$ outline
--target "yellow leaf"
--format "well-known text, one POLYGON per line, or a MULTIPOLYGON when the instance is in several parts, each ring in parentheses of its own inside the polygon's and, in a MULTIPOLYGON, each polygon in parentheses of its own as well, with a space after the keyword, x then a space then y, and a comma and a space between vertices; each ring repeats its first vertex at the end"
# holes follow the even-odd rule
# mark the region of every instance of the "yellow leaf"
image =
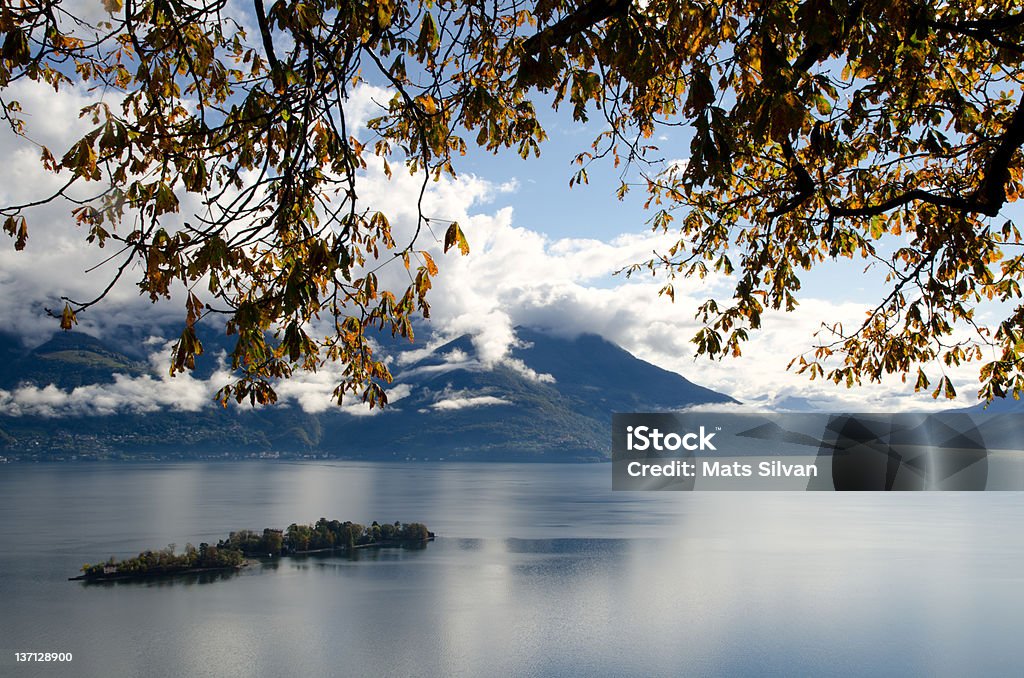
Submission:
POLYGON ((64 330, 71 330, 73 325, 77 324, 77 320, 76 315, 68 303, 66 303, 61 316, 60 328, 64 330))
POLYGON ((438 268, 429 253, 425 251, 421 252, 428 272, 432 276, 436 276, 438 272, 438 268))
POLYGON ((417 98, 417 101, 425 112, 429 115, 436 114, 438 109, 436 102, 432 96, 428 95, 423 95, 417 98))

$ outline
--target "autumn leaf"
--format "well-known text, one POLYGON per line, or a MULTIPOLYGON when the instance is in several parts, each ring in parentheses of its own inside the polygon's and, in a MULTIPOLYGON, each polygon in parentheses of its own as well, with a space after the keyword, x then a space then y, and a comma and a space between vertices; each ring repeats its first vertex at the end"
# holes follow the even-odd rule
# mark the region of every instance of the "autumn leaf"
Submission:
POLYGON ((444 240, 444 246, 443 251, 446 252, 453 247, 457 246, 463 256, 468 255, 470 250, 468 242, 457 222, 452 222, 446 232, 444 240))
POLYGON ((60 326, 62 330, 68 331, 72 329, 72 327, 78 323, 76 315, 69 304, 66 303, 61 315, 60 326))

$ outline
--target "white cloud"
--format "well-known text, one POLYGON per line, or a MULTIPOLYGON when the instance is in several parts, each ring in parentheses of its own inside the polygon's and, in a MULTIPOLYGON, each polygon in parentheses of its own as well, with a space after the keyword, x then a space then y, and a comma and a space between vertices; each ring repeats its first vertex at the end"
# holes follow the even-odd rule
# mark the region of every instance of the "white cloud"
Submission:
POLYGON ((402 369, 399 376, 403 379, 409 379, 428 374, 441 374, 457 370, 478 371, 486 368, 480 360, 472 357, 464 351, 457 348, 439 356, 442 362, 438 364, 415 365, 415 363, 433 355, 444 341, 435 339, 422 349, 413 349, 401 354, 397 361, 399 365, 410 366, 402 369))
MULTIPOLYGON (((53 386, 22 385, 11 390, 0 389, 0 409, 8 416, 66 417, 71 416, 105 416, 124 412, 143 413, 165 409, 194 412, 213 405, 216 392, 232 380, 230 372, 226 368, 226 357, 223 353, 216 357, 219 367, 208 379, 199 379, 188 373, 180 373, 173 377, 169 374, 170 344, 160 339, 151 338, 145 342, 149 349, 150 373, 139 375, 113 374, 114 383, 90 384, 66 390, 53 386)), ((306 412, 317 413, 331 409, 355 416, 369 416, 382 412, 380 408, 371 409, 356 396, 346 396, 340 408, 331 394, 341 378, 341 365, 329 365, 326 369, 313 373, 298 373, 291 379, 275 384, 280 404, 295 403, 306 412)), ((412 393, 408 384, 397 384, 386 390, 390 403, 396 403, 412 393)))
POLYGON ((522 360, 514 358, 506 358, 502 360, 502 364, 510 368, 529 380, 540 383, 555 383, 555 379, 552 374, 544 373, 539 373, 526 365, 522 360))
MULTIPOLYGON (((456 389, 450 384, 438 393, 432 393, 428 390, 425 391, 426 395, 433 398, 433 402, 429 404, 429 409, 445 411, 498 405, 513 404, 508 399, 492 395, 489 388, 475 391, 468 389, 456 389)), ((428 408, 422 408, 421 412, 428 408)))
MULTIPOLYGON (((86 243, 87 231, 75 222, 70 212, 77 205, 72 200, 90 199, 103 189, 97 182, 77 182, 66 193, 68 199, 59 198, 25 211, 29 234, 25 251, 16 253, 7 234, 0 234, 0 315, 30 344, 39 344, 57 330, 57 321, 45 313, 45 309, 61 311, 63 295, 80 302, 98 297, 113 277, 120 260, 115 242, 102 249, 86 243)), ((102 99, 113 106, 118 99, 81 87, 64 86, 58 94, 46 84, 22 80, 7 88, 5 95, 19 101, 24 109, 31 142, 8 133, 0 135, 0 153, 7 159, 0 168, 0 205, 14 205, 41 200, 54 194, 69 179, 67 171, 57 174, 44 170, 40 161, 40 146, 45 146, 58 158, 93 125, 91 119, 78 116, 82 107, 102 99)), ((142 324, 151 331, 184 317, 183 301, 153 303, 141 296, 135 284, 143 273, 138 264, 128 268, 121 281, 108 292, 102 312, 80 313, 78 330, 100 337, 105 329, 122 324, 138 327, 142 324)), ((183 214, 198 208, 198 200, 186 197, 182 202, 183 214)), ((181 221, 180 215, 171 215, 168 225, 181 221)))
POLYGON ((134 377, 124 374, 113 374, 114 383, 83 385, 70 390, 62 390, 51 384, 46 386, 24 385, 9 391, 0 389, 0 407, 8 416, 23 416, 28 415, 48 417, 113 415, 122 412, 144 413, 164 409, 194 412, 211 405, 216 390, 229 381, 229 374, 221 368, 206 380, 198 379, 189 374, 180 374, 174 377, 169 376, 169 348, 163 346, 150 356, 155 372, 134 377))
MULTIPOLYGON (((850 389, 823 380, 812 381, 785 368, 794 356, 812 347, 822 322, 842 322, 849 326, 859 323, 867 309, 863 303, 821 298, 806 290, 795 312, 765 312, 762 330, 752 331, 742 357, 713 361, 697 359, 691 339, 699 327, 693 312, 709 296, 727 300, 731 292, 730 280, 713 275, 704 280, 676 281, 676 303, 657 295, 664 281, 647 275, 627 279, 610 275, 625 265, 665 249, 672 236, 652 233, 625 234, 608 241, 574 238, 553 239, 514 224, 514 212, 507 208, 486 212, 487 200, 492 193, 478 177, 469 177, 462 192, 451 191, 463 182, 442 182, 444 217, 460 220, 473 249, 468 257, 446 256, 438 259, 442 269, 431 298, 433 325, 447 339, 470 333, 478 360, 485 367, 501 363, 512 366, 510 352, 517 342, 514 326, 535 326, 567 337, 590 331, 613 341, 639 357, 756 406, 771 406, 786 399, 803 398, 820 407, 860 410, 901 409, 913 401, 915 408, 949 408, 958 404, 916 393, 897 377, 887 378, 882 384, 850 389)), ((959 405, 971 404, 976 384, 972 366, 949 372, 962 395, 959 405)), ((837 280, 861 274, 860 265, 851 263, 834 275, 837 280)), ((457 368, 449 362, 428 369, 442 371, 457 368)), ((458 368, 472 369, 468 361, 458 364, 458 368)), ((842 290, 821 290, 838 297, 842 290)))
MULTIPOLYGON (((370 416, 378 414, 382 411, 379 407, 372 409, 357 396, 346 395, 340 407, 333 395, 333 390, 342 379, 344 366, 338 364, 329 364, 315 372, 295 372, 291 378, 274 384, 280 402, 295 402, 307 413, 320 413, 330 410, 336 410, 355 416, 370 416)), ((407 384, 398 384, 386 389, 389 403, 393 405, 409 395, 412 388, 407 384)))
POLYGON ((431 405, 431 408, 437 410, 456 410, 476 407, 500 405, 511 404, 511 401, 503 398, 492 396, 463 396, 461 397, 452 397, 437 401, 431 405))

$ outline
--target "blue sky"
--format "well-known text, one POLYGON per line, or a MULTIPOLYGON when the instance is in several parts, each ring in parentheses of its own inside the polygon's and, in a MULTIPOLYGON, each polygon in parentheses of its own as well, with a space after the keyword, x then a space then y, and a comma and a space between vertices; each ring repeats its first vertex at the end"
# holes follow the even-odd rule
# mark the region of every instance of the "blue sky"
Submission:
MULTIPOLYGON (((615 197, 621 173, 607 158, 588 166, 589 184, 570 187, 568 183, 579 167, 572 161, 578 153, 590 150, 590 143, 605 127, 597 115, 586 122, 576 122, 565 109, 559 111, 540 111, 549 138, 542 146, 542 156, 524 159, 512 152, 493 154, 472 146, 467 155, 458 162, 459 171, 478 175, 496 183, 517 182, 517 191, 498 196, 493 204, 514 208, 516 224, 545 234, 551 238, 591 238, 610 240, 624 233, 638 233, 648 230, 652 213, 644 208, 646 196, 642 186, 636 185, 621 201, 615 197)), ((827 299, 868 303, 881 298, 886 289, 883 276, 870 272, 864 273, 864 262, 835 262, 806 272, 801 277, 805 290, 827 299)), ((668 160, 687 158, 690 136, 686 128, 664 129, 649 142, 659 148, 651 157, 668 160)), ((639 171, 635 168, 629 171, 627 181, 636 182, 639 171)), ((665 167, 664 161, 651 167, 665 167)))

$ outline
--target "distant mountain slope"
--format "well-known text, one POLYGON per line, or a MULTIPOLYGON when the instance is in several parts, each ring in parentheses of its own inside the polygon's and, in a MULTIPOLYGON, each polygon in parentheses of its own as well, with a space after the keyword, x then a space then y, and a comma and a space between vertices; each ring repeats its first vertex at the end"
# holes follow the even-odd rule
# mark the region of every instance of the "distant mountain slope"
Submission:
POLYGON ((658 367, 637 358, 620 347, 594 334, 584 334, 572 340, 552 337, 527 328, 517 328, 517 337, 528 347, 512 351, 514 356, 539 373, 552 374, 561 393, 578 401, 580 409, 598 417, 606 416, 610 412, 621 412, 676 409, 699 403, 733 403, 732 398, 693 383, 678 374, 658 367))
POLYGON ((75 332, 63 332, 54 335, 49 341, 25 353, 18 341, 8 335, 0 339, 0 357, 3 361, 0 370, 0 388, 11 388, 23 383, 41 386, 53 384, 62 389, 71 389, 89 383, 112 383, 114 374, 119 373, 136 376, 147 372, 148 365, 125 355, 118 350, 87 334, 75 332))
MULTIPOLYGON (((470 336, 458 337, 415 361, 405 343, 387 342, 384 349, 393 354, 394 391, 407 394, 381 413, 362 417, 336 410, 310 415, 291 403, 248 412, 245 408, 211 406, 196 413, 166 411, 85 417, 0 416, 0 448, 6 456, 63 457, 212 457, 267 453, 377 459, 441 459, 523 461, 594 460, 608 458, 611 413, 621 411, 676 410, 693 404, 735 402, 728 397, 643 361, 598 336, 584 335, 571 339, 555 337, 526 328, 516 328, 521 347, 513 349, 510 359, 486 366, 477 357, 470 336)), ((27 382, 40 386, 53 383, 66 390, 87 383, 109 383, 115 373, 141 375, 148 366, 91 337, 69 332, 8 363, 0 388, 27 382)), ((210 337, 210 347, 225 347, 223 338, 210 337)), ((208 366, 197 377, 211 373, 208 366)))
POLYGON ((363 451, 402 459, 404 455, 454 459, 578 460, 606 458, 609 446, 611 413, 626 411, 677 410, 693 404, 734 402, 731 398, 697 385, 678 375, 640 360, 619 347, 595 335, 583 335, 573 339, 557 338, 521 326, 515 330, 523 346, 512 350, 512 358, 522 363, 501 363, 488 368, 476 361, 471 336, 462 336, 436 349, 431 355, 395 370, 395 385, 411 385, 411 394, 394 405, 401 413, 388 412, 356 422, 328 419, 325 423, 326 438, 356 433, 363 451))
POLYGON ((1024 413, 1024 399, 1020 400, 1015 399, 1011 397, 995 399, 989 403, 982 403, 966 408, 953 411, 976 412, 984 412, 990 414, 1013 413, 1024 413))

